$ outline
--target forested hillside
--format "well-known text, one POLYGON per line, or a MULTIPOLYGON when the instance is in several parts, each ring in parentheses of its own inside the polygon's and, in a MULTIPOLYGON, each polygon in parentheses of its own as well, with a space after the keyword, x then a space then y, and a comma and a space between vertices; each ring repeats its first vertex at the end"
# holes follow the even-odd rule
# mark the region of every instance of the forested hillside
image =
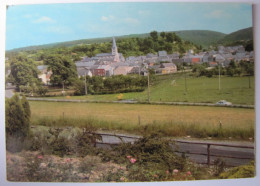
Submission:
MULTIPOLYGON (((149 53, 156 53, 163 50, 170 54, 174 52, 178 52, 182 54, 186 52, 190 49, 192 49, 196 52, 200 50, 201 48, 191 42, 182 40, 179 36, 172 32, 163 32, 159 33, 156 31, 152 31, 147 37, 141 38, 137 37, 129 38, 116 38, 117 45, 118 51, 124 55, 124 57, 133 56, 147 55, 149 53)), ((49 48, 41 49, 35 48, 30 50, 14 51, 7 51, 6 56, 10 58, 11 57, 18 54, 18 53, 22 53, 35 61, 39 64, 43 64, 44 59, 50 55, 61 55, 70 57, 74 61, 80 60, 84 56, 92 57, 99 53, 110 53, 112 45, 112 37, 106 42, 97 43, 89 44, 84 44, 76 45, 68 47, 64 46, 58 46, 49 48)))

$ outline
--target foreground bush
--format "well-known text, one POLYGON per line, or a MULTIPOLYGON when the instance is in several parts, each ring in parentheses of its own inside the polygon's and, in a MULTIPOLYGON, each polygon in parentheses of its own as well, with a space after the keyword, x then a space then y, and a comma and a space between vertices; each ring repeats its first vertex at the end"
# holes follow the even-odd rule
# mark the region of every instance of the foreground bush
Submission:
POLYGON ((237 167, 231 169, 227 171, 220 174, 220 178, 223 179, 228 179, 241 178, 245 178, 254 177, 255 175, 255 170, 254 161, 253 161, 248 165, 244 165, 237 167))
POLYGON ((14 152, 20 151, 22 147, 23 143, 23 142, 29 134, 30 118, 31 115, 29 103, 24 96, 21 100, 18 95, 15 95, 11 98, 6 100, 5 110, 6 128, 6 146, 7 150, 14 152))
POLYGON ((126 166, 128 173, 127 175, 123 175, 120 171, 113 174, 112 175, 112 171, 109 176, 104 176, 104 181, 118 181, 123 176, 123 180, 134 181, 155 181, 178 180, 191 180, 195 179, 189 169, 185 156, 181 157, 176 155, 173 150, 168 140, 157 134, 153 134, 151 135, 147 135, 132 144, 124 144, 114 147, 112 151, 105 152, 101 155, 104 161, 113 161, 117 163, 126 163, 126 166), (112 177, 116 180, 111 180, 112 177))

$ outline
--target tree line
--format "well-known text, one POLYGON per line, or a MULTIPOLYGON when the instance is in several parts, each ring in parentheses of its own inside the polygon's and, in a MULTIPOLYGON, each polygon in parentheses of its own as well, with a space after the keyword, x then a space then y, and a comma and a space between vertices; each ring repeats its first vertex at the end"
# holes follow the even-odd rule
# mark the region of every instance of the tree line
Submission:
MULTIPOLYGON (((173 32, 161 32, 153 31, 146 37, 142 38, 138 37, 130 38, 121 38, 116 40, 119 52, 125 56, 123 57, 145 55, 149 53, 156 53, 159 51, 164 50, 169 53, 178 52, 181 54, 185 53, 187 50, 192 49, 195 51, 200 51, 202 48, 188 41, 184 41, 178 36, 173 32)), ((61 55, 69 57, 73 62, 81 60, 81 57, 85 56, 92 57, 99 53, 110 53, 112 45, 112 38, 110 42, 87 44, 78 45, 70 47, 56 47, 45 49, 38 49, 27 51, 21 52, 34 61, 41 63, 50 55, 61 55)), ((5 56, 10 57, 17 55, 19 52, 7 52, 5 56)))
POLYGON ((99 76, 88 77, 90 76, 82 77, 74 83, 75 94, 78 95, 85 95, 86 93, 91 94, 107 94, 116 93, 135 92, 139 92, 144 90, 147 84, 147 77, 135 75, 118 75, 109 77, 104 78, 99 76))
POLYGON ((211 77, 215 75, 219 75, 219 73, 222 75, 226 75, 231 77, 236 76, 242 76, 240 75, 247 76, 253 76, 254 74, 254 63, 249 62, 245 61, 241 61, 238 63, 233 60, 231 60, 229 66, 225 68, 219 65, 211 69, 208 69, 209 66, 208 63, 198 64, 192 66, 192 72, 193 72, 195 76, 199 77, 200 76, 204 76, 211 77))

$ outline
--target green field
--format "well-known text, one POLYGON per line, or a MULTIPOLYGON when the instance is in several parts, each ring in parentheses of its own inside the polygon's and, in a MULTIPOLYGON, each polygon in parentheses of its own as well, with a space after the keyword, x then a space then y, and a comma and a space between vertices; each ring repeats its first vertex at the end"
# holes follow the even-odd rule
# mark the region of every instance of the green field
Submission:
POLYGON ((222 107, 181 106, 164 105, 124 104, 86 103, 47 102, 30 101, 30 104, 32 112, 32 125, 61 126, 74 126, 83 127, 90 124, 100 129, 115 130, 120 130, 135 133, 139 133, 145 128, 151 131, 160 131, 169 136, 181 136, 190 135, 196 137, 205 137, 209 136, 218 137, 225 137, 244 138, 254 137, 254 132, 255 114, 254 109, 228 108, 222 107))
MULTIPOLYGON (((201 77, 197 78, 187 76, 186 81, 187 92, 185 86, 185 78, 183 74, 170 74, 172 75, 157 76, 157 79, 151 87, 151 101, 163 101, 167 102, 171 101, 184 102, 216 103, 218 101, 223 99, 233 103, 234 104, 243 104, 254 105, 255 96, 254 95, 254 77, 250 77, 250 89, 249 86, 249 77, 221 77, 220 85, 222 87, 219 91, 219 81, 218 77, 209 78, 205 77, 201 77)), ((110 101, 117 100, 117 96, 120 94, 109 94, 105 95, 98 95, 76 96, 67 97, 67 99, 102 100, 110 101)), ((143 92, 131 93, 123 93, 123 99, 133 99, 139 101, 147 101, 148 94, 147 89, 143 92)), ((54 97, 60 99, 65 97, 54 97)))

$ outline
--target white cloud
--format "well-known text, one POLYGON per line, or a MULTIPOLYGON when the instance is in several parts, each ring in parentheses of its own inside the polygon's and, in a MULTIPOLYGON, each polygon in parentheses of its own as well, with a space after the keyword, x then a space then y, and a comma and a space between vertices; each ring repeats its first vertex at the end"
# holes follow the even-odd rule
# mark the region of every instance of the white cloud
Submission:
POLYGON ((33 21, 33 23, 55 23, 56 21, 51 18, 46 16, 43 16, 33 21))
POLYGON ((150 15, 150 11, 146 10, 139 10, 138 13, 139 15, 144 16, 149 16, 150 15))
POLYGON ((111 21, 115 19, 115 17, 111 15, 107 16, 102 16, 101 19, 103 21, 111 21))
POLYGON ((62 34, 66 34, 71 33, 71 29, 67 27, 61 26, 48 26, 50 27, 45 27, 43 30, 43 31, 48 32, 62 34))
POLYGON ((205 16, 208 16, 212 18, 220 18, 229 17, 230 15, 226 12, 225 12, 222 10, 215 10, 211 12, 207 15, 205 16))
POLYGON ((33 17, 32 16, 31 14, 27 14, 23 16, 23 17, 28 19, 33 17))
POLYGON ((123 20, 127 23, 132 24, 139 24, 140 23, 139 20, 129 17, 127 18, 126 18, 123 20))

